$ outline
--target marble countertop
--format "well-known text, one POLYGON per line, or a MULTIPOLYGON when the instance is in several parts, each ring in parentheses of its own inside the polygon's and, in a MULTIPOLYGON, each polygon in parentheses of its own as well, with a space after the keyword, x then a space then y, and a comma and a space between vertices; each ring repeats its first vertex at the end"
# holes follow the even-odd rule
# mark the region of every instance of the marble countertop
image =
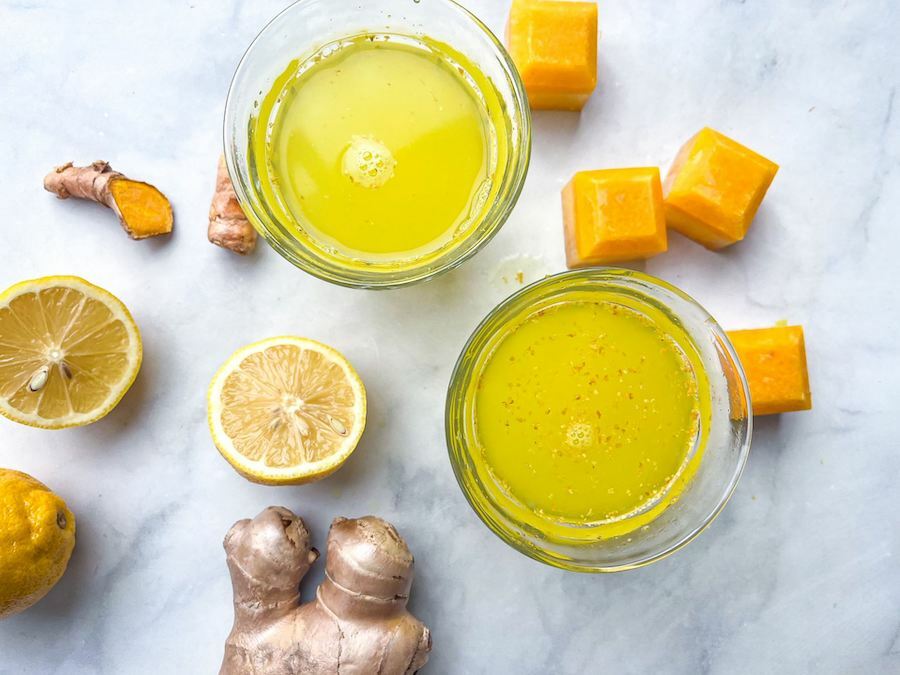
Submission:
MULTIPOLYGON (((271 504, 286 504, 307 519, 320 546, 333 516, 375 513, 396 523, 419 562, 411 609, 433 629, 435 646, 426 674, 511 673, 900 673, 900 418, 898 414, 900 242, 900 50, 900 7, 887 0, 693 0, 682 2, 601 2, 600 86, 583 114, 537 113, 532 167, 521 201, 501 234, 465 266, 426 285, 381 294, 330 286, 295 269, 266 247, 244 260, 206 243, 206 216, 214 180, 224 95, 239 56, 257 31, 287 0, 106 1, 4 0, 0 3, 0 196, 3 205, 0 286, 44 274, 79 274, 117 293, 134 313, 145 337, 145 364, 135 387, 109 418, 83 429, 50 433, 0 420, 0 466, 28 471, 62 494, 78 518, 78 545, 65 578, 38 606, 0 624, 0 673, 211 673, 217 670, 231 621, 231 592, 220 541, 231 523, 271 504), (452 366, 471 329, 514 285, 509 272, 523 268, 528 278, 563 269, 559 191, 576 169, 669 164, 681 143, 704 125, 712 125, 776 160, 782 167, 746 242, 714 254, 673 233, 669 252, 640 267, 684 288, 731 329, 795 321, 806 327, 815 409, 809 413, 758 420, 748 468, 729 507, 707 532, 679 554, 642 570, 602 577, 564 573, 524 558, 491 534, 468 507, 453 478, 443 439, 443 401, 452 366), (369 389, 371 416, 363 443, 343 470, 317 485, 279 489, 250 485, 231 470, 214 449, 205 422, 205 389, 217 366, 239 345, 284 332, 306 335, 336 346, 357 366, 369 389), (109 214, 94 205, 59 202, 41 189, 42 174, 61 161, 99 159, 159 185, 176 205, 177 231, 169 241, 132 243, 109 214)), ((508 0, 469 0, 468 5, 499 33, 505 20, 508 0)))

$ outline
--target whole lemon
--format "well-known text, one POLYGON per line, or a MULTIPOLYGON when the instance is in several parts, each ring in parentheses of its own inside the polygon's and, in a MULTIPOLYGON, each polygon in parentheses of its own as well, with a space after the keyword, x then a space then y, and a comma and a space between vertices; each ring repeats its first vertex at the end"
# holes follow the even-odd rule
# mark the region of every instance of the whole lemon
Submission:
POLYGON ((28 608, 44 597, 59 580, 65 571, 75 544, 75 519, 63 500, 41 483, 25 473, 0 468, 0 620, 28 608))

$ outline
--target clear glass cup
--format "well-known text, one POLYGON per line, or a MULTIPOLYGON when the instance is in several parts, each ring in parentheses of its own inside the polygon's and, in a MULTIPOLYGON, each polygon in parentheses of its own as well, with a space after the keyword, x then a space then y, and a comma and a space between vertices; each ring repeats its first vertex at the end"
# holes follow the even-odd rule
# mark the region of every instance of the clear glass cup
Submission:
MULTIPOLYGON (((273 19, 254 40, 240 62, 230 88, 226 105, 224 131, 226 163, 239 200, 251 223, 276 251, 296 266, 327 281, 356 288, 386 288, 427 280, 462 263, 494 236, 507 219, 521 192, 529 164, 531 143, 531 118, 524 87, 511 59, 500 42, 483 23, 453 0, 298 0, 273 19), (504 137, 509 149, 505 163, 497 167, 493 179, 498 186, 475 226, 419 265, 414 261, 385 261, 348 264, 349 260, 298 238, 263 197, 251 147, 251 126, 260 102, 292 60, 309 56, 325 45, 357 35, 368 33, 423 37, 452 46, 480 69, 494 88, 503 126, 495 131, 504 137)), ((296 220, 290 226, 303 228, 304 223, 296 220)))
MULTIPOLYGON (((571 571, 588 572, 613 572, 639 567, 657 561, 684 546, 708 526, 722 510, 736 487, 749 453, 752 423, 749 392, 744 372, 725 332, 697 302, 670 284, 639 272, 613 268, 593 268, 552 275, 519 291, 492 310, 469 339, 457 363, 451 379, 446 402, 446 435, 450 460, 458 482, 472 508, 493 532, 518 551, 542 562, 571 571), (576 534, 576 526, 560 537, 557 521, 554 537, 547 536, 515 516, 517 508, 482 463, 473 460, 479 451, 474 424, 474 403, 478 372, 513 323, 532 308, 548 306, 576 293, 583 298, 593 292, 602 292, 604 301, 619 299, 633 309, 663 318, 684 333, 691 342, 710 384, 711 415, 699 425, 694 447, 705 447, 696 472, 681 494, 660 515, 625 535, 587 538, 583 529, 576 534)), ((651 319, 663 330, 662 320, 651 319)))

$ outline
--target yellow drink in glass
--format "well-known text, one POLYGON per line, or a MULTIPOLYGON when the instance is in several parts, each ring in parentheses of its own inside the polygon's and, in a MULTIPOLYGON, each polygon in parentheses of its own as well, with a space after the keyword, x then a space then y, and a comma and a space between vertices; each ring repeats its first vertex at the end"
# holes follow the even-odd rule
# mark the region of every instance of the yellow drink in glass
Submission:
POLYGON ((261 186, 292 234, 306 245, 342 260, 346 266, 399 266, 420 265, 445 251, 478 226, 497 187, 493 179, 498 166, 506 164, 507 144, 494 128, 499 107, 489 83, 474 64, 448 46, 423 38, 368 34, 345 39, 322 48, 312 57, 291 63, 261 102, 252 148, 259 161, 261 186))
POLYGON ((550 276, 517 292, 492 310, 471 335, 456 364, 447 393, 446 432, 451 465, 461 488, 473 509, 492 531, 517 550, 541 562, 574 571, 611 572, 645 565, 672 553, 699 534, 723 508, 734 489, 748 454, 751 425, 747 381, 725 332, 699 304, 673 286, 638 272, 613 268, 589 268, 550 276))
POLYGON ((326 281, 355 288, 390 288, 424 281, 453 268, 472 256, 497 233, 509 216, 524 185, 531 149, 531 118, 526 91, 516 68, 499 39, 477 18, 454 0, 369 0, 298 0, 275 17, 258 35, 240 62, 231 85, 225 107, 225 159, 240 205, 256 229, 280 255, 298 267, 326 281))
POLYGON ((676 496, 675 486, 691 462, 701 414, 708 403, 702 394, 702 372, 696 373, 681 345, 645 315, 611 299, 593 298, 558 302, 539 309, 511 323, 478 374, 474 405, 476 440, 482 462, 511 498, 538 519, 580 526, 598 526, 607 535, 633 529, 641 521, 631 521, 676 496))

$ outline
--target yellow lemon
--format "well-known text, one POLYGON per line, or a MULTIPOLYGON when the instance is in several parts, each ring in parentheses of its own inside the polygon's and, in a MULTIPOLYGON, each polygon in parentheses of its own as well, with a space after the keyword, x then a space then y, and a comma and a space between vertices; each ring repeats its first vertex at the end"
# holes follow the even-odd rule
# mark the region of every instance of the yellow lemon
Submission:
POLYGON ((75 544, 75 519, 63 500, 38 481, 24 473, 0 468, 0 620, 28 608, 43 598, 59 580, 65 571, 75 544))
POLYGON ((51 429, 85 425, 102 418, 112 410, 135 381, 142 359, 142 346, 138 328, 124 304, 108 292, 80 278, 71 276, 53 276, 19 283, 0 294, 0 414, 26 425, 51 429))
POLYGON ((366 396, 363 383, 346 358, 330 347, 309 339, 294 337, 276 337, 244 347, 231 356, 214 377, 208 393, 208 417, 213 440, 220 452, 239 473, 253 482, 275 485, 307 483, 323 478, 340 468, 356 447, 365 427, 366 413, 366 396))

